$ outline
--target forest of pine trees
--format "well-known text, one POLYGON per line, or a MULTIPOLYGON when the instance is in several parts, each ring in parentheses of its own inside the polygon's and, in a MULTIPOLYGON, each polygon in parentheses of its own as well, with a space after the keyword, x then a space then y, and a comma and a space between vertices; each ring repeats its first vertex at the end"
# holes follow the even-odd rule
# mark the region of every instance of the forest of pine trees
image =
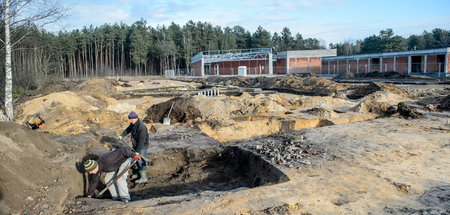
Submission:
MULTIPOLYGON (((50 79, 59 78, 75 78, 132 75, 161 75, 165 69, 173 69, 184 74, 189 74, 190 62, 192 56, 201 51, 223 49, 239 49, 271 47, 274 52, 292 50, 325 49, 325 42, 316 38, 304 38, 300 33, 292 34, 287 26, 279 33, 271 33, 260 26, 253 34, 241 26, 227 27, 223 28, 206 22, 197 22, 189 21, 183 26, 173 23, 168 26, 148 26, 145 20, 140 20, 131 25, 123 24, 107 24, 97 27, 86 27, 68 32, 50 33, 31 25, 27 25, 16 28, 12 40, 14 41, 27 35, 15 45, 13 51, 13 73, 14 85, 27 89, 37 88, 50 79)), ((338 55, 343 55, 425 49, 445 47, 450 46, 450 31, 439 29, 435 29, 430 32, 425 32, 421 35, 413 35, 407 38, 395 35, 392 29, 381 30, 379 35, 374 35, 353 43, 349 42, 330 44, 328 48, 338 48, 338 55)))

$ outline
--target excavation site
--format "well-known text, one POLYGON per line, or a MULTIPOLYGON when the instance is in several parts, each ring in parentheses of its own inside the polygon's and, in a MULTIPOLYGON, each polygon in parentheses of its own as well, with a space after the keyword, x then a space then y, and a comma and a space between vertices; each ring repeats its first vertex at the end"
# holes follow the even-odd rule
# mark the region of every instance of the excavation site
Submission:
POLYGON ((30 95, 17 105, 15 122, 0 122, 1 162, 0 214, 334 214, 450 214, 449 194, 450 134, 450 91, 447 78, 437 81, 429 79, 396 79, 404 84, 387 83, 380 79, 374 79, 369 83, 351 83, 315 76, 305 77, 288 75, 284 76, 226 76, 165 78, 161 77, 135 77, 105 78, 66 83, 62 82, 36 95, 30 95), (127 166, 126 171, 116 171, 114 179, 120 180, 119 174, 124 173, 130 197, 128 201, 114 200, 109 188, 106 173, 99 174, 100 179, 93 196, 88 197, 90 170, 85 166, 87 159, 100 163, 100 156, 118 151, 128 151, 130 163, 135 159, 130 135, 118 137, 130 124, 132 111, 144 124, 149 136, 145 171, 137 170, 137 164, 127 166), (45 125, 33 130, 26 123, 37 115, 45 121, 45 125), (139 182, 143 174, 147 175, 145 182, 139 182), (416 81, 425 84, 407 84, 416 81))
POLYGON ((450 215, 450 0, 420 1, 287 0, 186 1, 176 0, 109 0, 105 1, 71 0, 0 0, 0 215, 354 215, 450 215))
POLYGON ((204 149, 195 148, 187 149, 185 148, 168 150, 154 156, 154 164, 151 168, 165 170, 161 172, 154 172, 150 174, 151 181, 142 185, 138 185, 130 190, 134 200, 140 200, 168 196, 175 196, 189 194, 196 194, 205 191, 226 191, 241 188, 251 188, 285 182, 288 180, 287 176, 278 169, 251 152, 245 151, 237 147, 227 147, 222 149, 218 148, 204 149))

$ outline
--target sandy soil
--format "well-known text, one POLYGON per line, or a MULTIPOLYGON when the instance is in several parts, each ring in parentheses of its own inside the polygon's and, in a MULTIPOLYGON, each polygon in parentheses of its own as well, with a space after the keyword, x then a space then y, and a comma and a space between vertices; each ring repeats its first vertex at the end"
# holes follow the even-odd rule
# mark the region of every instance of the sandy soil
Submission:
MULTIPOLYGON (((219 192, 205 191, 200 193, 170 197, 154 198, 123 204, 92 200, 81 202, 86 208, 74 207, 81 212, 88 210, 94 214, 199 214, 269 214, 270 208, 288 211, 284 214, 408 214, 445 214, 450 212, 448 195, 450 187, 450 171, 447 167, 450 163, 450 125, 445 122, 450 114, 428 114, 423 120, 407 120, 399 118, 386 118, 369 121, 324 127, 285 134, 290 138, 294 139, 301 135, 305 136, 305 142, 322 153, 311 158, 312 165, 298 165, 294 168, 287 168, 281 165, 276 165, 287 174, 290 181, 270 186, 219 192), (93 207, 99 210, 92 211, 93 207)), ((238 143, 245 149, 248 145, 263 144, 268 141, 280 141, 279 136, 251 140, 238 143)))
POLYGON ((197 88, 199 84, 169 80, 135 79, 130 81, 92 80, 68 87, 61 86, 61 91, 36 97, 19 105, 16 123, 0 123, 1 162, 0 169, 0 214, 240 214, 450 214, 450 208, 450 122, 450 112, 427 109, 427 105, 448 105, 448 87, 438 89, 425 87, 403 90, 393 85, 344 85, 319 78, 279 77, 250 79, 235 78, 227 79, 207 79, 221 84, 232 83, 238 85, 258 84, 261 88, 279 89, 284 92, 295 85, 294 93, 264 94, 244 93, 240 96, 207 97, 203 96, 159 97, 134 97, 126 95, 122 91, 151 89, 178 90, 197 88), (142 119, 156 121, 148 124, 151 142, 149 149, 153 160, 149 170, 150 180, 147 184, 131 187, 135 200, 127 204, 106 199, 83 199, 83 175, 78 172, 75 164, 90 154, 101 154, 111 147, 104 140, 115 136, 128 125, 126 114, 132 110, 136 110, 142 119), (289 163, 275 162, 269 153, 262 153, 261 147, 296 143, 303 161, 289 163), (420 119, 405 119, 395 113, 388 118, 385 111, 403 101, 417 108, 424 116, 420 119), (48 122, 45 128, 34 132, 21 125, 27 118, 39 114, 48 122), (175 101, 171 126, 159 123, 175 101), (322 90, 321 97, 313 93, 322 90), (348 95, 358 95, 349 100, 348 95), (125 83, 132 86, 123 87, 125 83))

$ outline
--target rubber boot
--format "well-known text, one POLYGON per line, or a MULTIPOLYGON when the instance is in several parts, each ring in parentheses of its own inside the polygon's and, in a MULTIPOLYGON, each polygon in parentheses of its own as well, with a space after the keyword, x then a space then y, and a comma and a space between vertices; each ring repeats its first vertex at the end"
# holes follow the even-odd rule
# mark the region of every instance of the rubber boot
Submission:
POLYGON ((139 171, 140 178, 139 179, 134 182, 136 183, 143 183, 147 182, 148 178, 147 180, 147 171, 145 170, 141 170, 143 171, 139 171))

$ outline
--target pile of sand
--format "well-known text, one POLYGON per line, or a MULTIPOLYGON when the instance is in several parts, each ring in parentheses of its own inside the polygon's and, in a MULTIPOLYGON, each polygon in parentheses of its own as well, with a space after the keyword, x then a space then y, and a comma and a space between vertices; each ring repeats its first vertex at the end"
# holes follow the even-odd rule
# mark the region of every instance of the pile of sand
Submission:
POLYGON ((111 80, 106 80, 99 79, 95 80, 90 80, 82 83, 76 87, 77 91, 74 92, 70 91, 57 92, 28 101, 20 105, 17 109, 16 118, 16 122, 23 125, 28 119, 34 116, 41 116, 46 122, 46 127, 39 130, 56 135, 76 135, 81 134, 93 129, 97 129, 99 124, 103 127, 118 127, 126 121, 126 113, 132 110, 136 106, 119 105, 117 100, 108 96, 112 94, 116 95, 114 85, 111 80))
POLYGON ((390 106, 394 106, 401 102, 404 102, 411 101, 411 99, 407 97, 405 97, 401 95, 386 91, 378 91, 376 92, 363 98, 359 104, 354 107, 353 106, 353 111, 360 113, 368 113, 383 114, 387 111, 390 106))
POLYGON ((38 204, 44 204, 43 208, 37 206, 40 211, 47 211, 43 214, 52 214, 46 210, 57 209, 53 206, 61 205, 62 201, 69 195, 68 190, 75 189, 78 178, 71 177, 67 171, 73 171, 70 169, 61 167, 57 162, 61 162, 65 160, 64 154, 60 152, 60 145, 50 140, 43 134, 29 129, 14 123, 0 122, 0 173, 1 177, 0 182, 0 214, 26 214, 38 204), (70 182, 65 181, 67 178, 70 182))
POLYGON ((48 133, 56 134, 71 135, 80 134, 86 132, 89 128, 87 125, 85 118, 91 112, 99 110, 99 108, 93 105, 96 101, 91 97, 83 97, 73 92, 67 91, 54 93, 28 101, 18 107, 18 113, 16 118, 16 122, 23 123, 27 121, 30 117, 38 115, 42 117, 46 122, 46 126, 43 130, 50 132, 48 133))

